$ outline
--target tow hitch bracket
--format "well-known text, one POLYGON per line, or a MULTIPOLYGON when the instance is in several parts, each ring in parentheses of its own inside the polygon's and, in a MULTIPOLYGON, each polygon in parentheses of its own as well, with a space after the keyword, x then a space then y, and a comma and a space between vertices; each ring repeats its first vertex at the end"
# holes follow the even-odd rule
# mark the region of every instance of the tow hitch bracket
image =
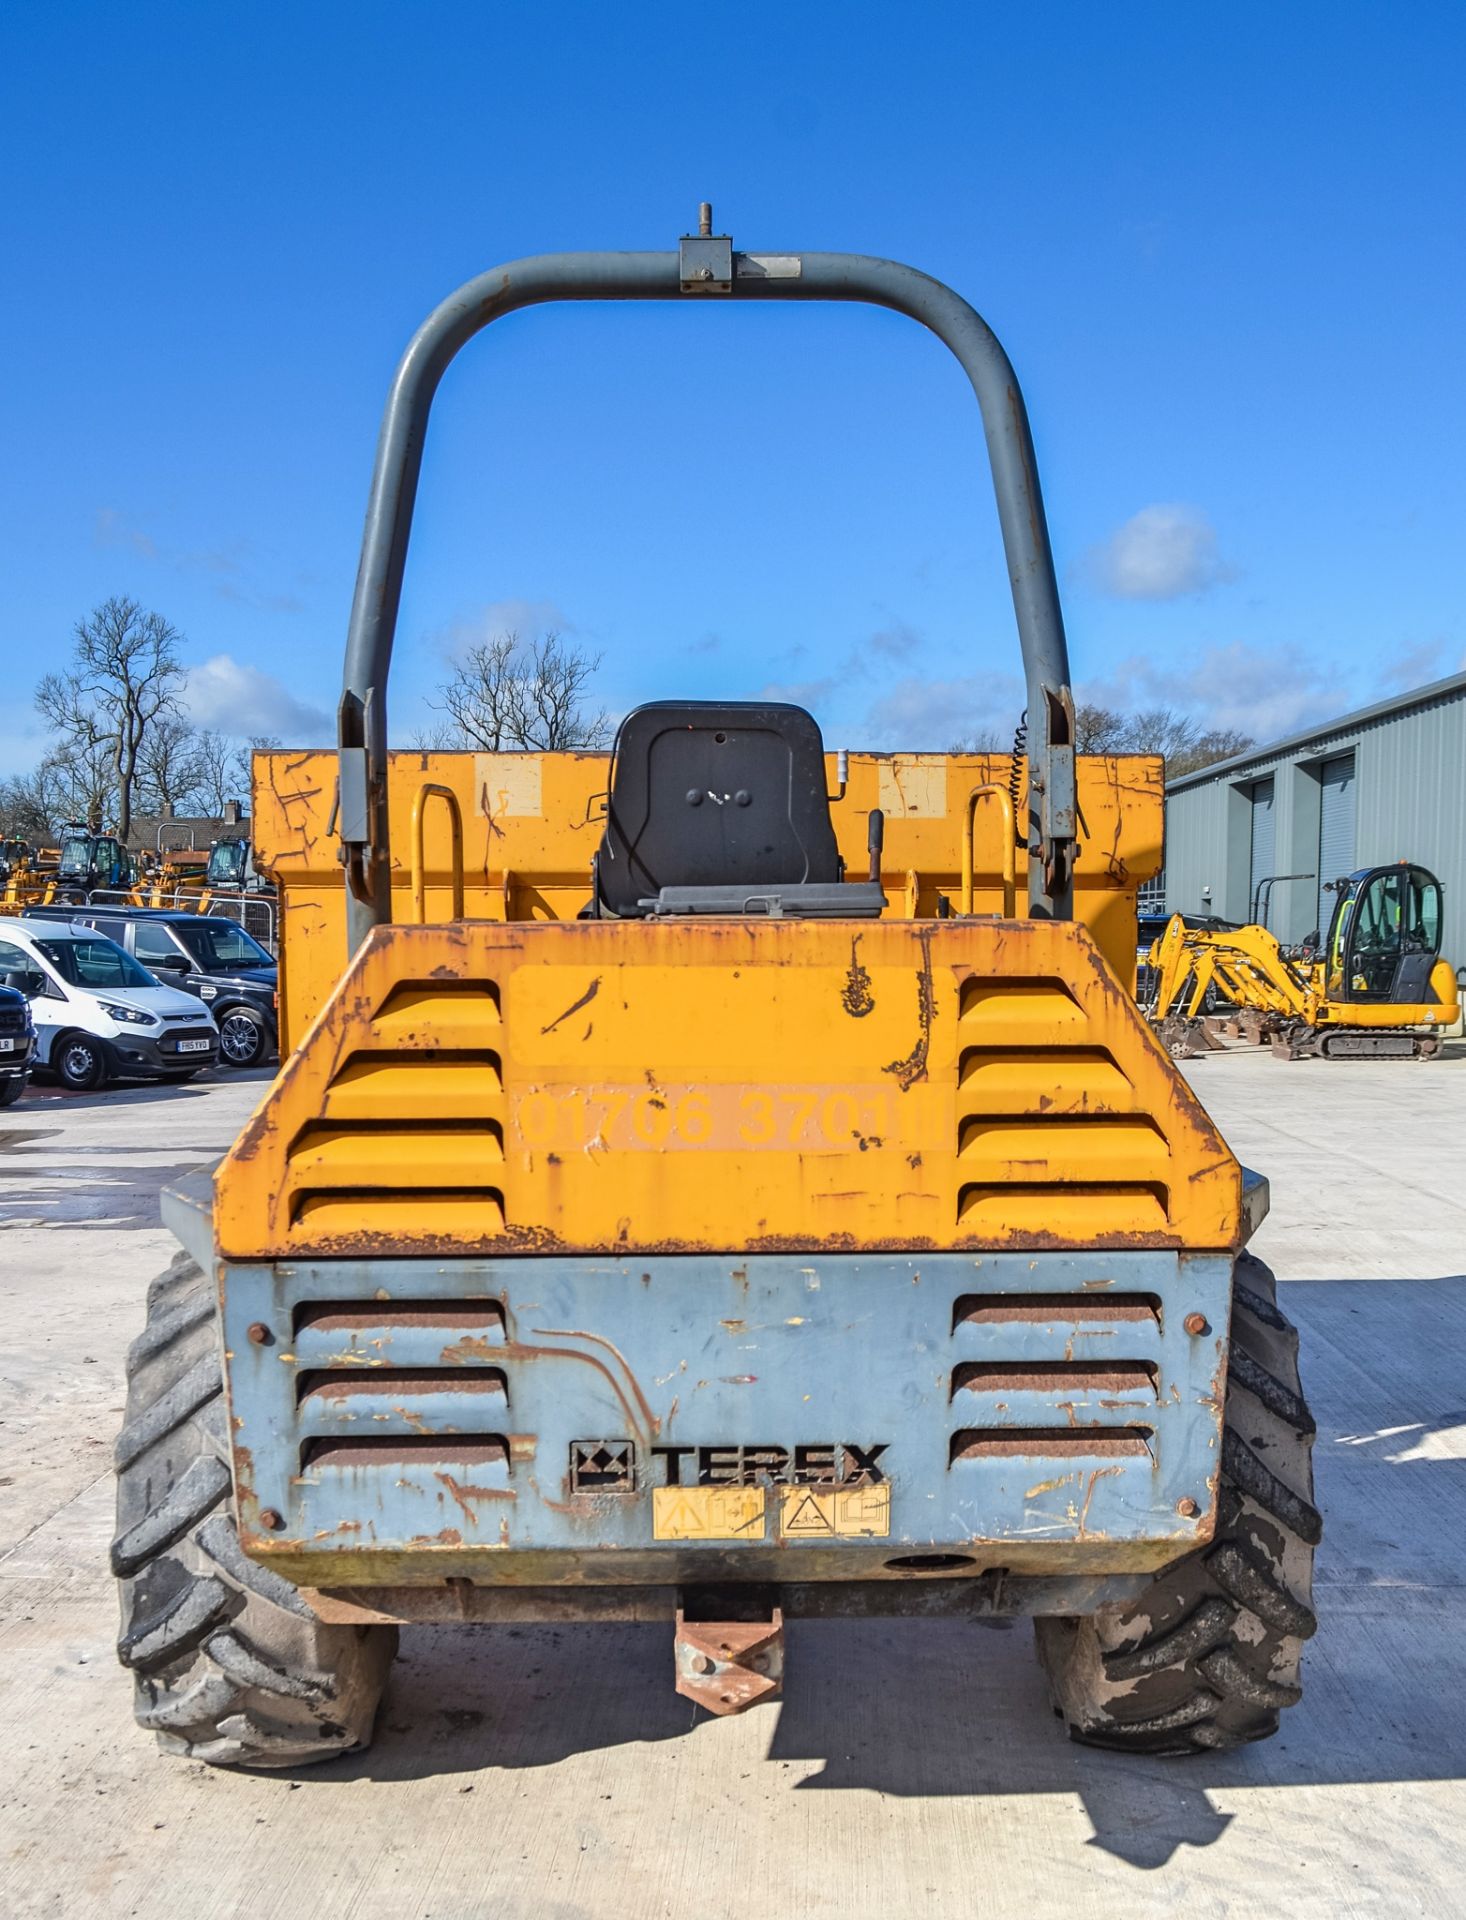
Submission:
POLYGON ((717 1715, 732 1715, 780 1692, 783 1669, 783 1609, 773 1606, 765 1619, 729 1621, 690 1620, 680 1604, 675 1617, 674 1660, 677 1692, 717 1715))

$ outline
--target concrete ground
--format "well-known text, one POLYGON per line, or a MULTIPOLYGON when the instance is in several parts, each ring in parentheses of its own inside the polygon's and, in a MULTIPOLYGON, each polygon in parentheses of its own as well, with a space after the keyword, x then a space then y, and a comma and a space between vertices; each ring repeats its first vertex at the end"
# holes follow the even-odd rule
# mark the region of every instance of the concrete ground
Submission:
POLYGON ((1466 1456, 1466 1053, 1435 1063, 1281 1064, 1264 1055, 1210 1056, 1187 1071, 1243 1158, 1272 1176, 1274 1212, 1257 1245, 1283 1276, 1282 1304, 1302 1325, 1305 1382, 1317 1410, 1319 1499, 1328 1520, 1304 1702, 1275 1741, 1226 1758, 1142 1763, 1071 1747, 1048 1711, 1026 1625, 796 1623, 785 1700, 727 1722, 702 1719, 671 1691, 670 1635, 654 1628, 408 1630, 371 1752, 298 1777, 233 1775, 163 1758, 131 1723, 128 1680, 114 1662, 109 1449, 122 1409, 121 1355, 141 1323, 144 1285, 171 1253, 157 1218, 156 1188, 177 1170, 221 1153, 259 1089, 239 1081, 74 1098, 37 1090, 0 1118, 0 1761, 0 1914, 421 1920, 788 1916, 1256 1916, 1311 1920, 1466 1912, 1466 1620, 1463 1461, 1466 1456))

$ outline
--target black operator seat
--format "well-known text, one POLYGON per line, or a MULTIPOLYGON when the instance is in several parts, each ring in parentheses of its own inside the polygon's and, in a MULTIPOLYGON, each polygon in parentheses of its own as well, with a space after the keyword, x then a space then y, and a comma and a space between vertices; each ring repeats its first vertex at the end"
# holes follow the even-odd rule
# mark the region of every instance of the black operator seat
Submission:
POLYGON ((843 868, 830 815, 822 737, 814 718, 799 707, 783 703, 664 702, 638 707, 622 720, 613 752, 606 828, 596 860, 593 914, 621 918, 681 913, 871 916, 884 905, 879 886, 842 885, 843 868))

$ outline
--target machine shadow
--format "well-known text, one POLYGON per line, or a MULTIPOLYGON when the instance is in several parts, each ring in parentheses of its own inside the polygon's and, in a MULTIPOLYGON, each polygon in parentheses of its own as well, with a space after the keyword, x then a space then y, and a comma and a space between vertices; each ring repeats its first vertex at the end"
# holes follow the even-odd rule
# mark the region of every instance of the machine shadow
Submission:
MULTIPOLYGON (((1327 1525, 1316 1596, 1321 1629, 1305 1653, 1305 1699, 1272 1741, 1228 1755, 1149 1761, 1073 1745, 1050 1709, 1027 1623, 898 1620, 794 1621, 788 1626, 784 1698, 752 1712, 767 1729, 766 1763, 798 1763, 797 1791, 863 1790, 904 1797, 1078 1795, 1094 1827, 1093 1845, 1144 1871, 1164 1865, 1180 1846, 1209 1846, 1235 1817, 1212 1804, 1213 1789, 1448 1780, 1466 1775, 1466 1727, 1456 1706, 1466 1685, 1466 1590, 1461 1543, 1442 1517, 1461 1508, 1462 1445, 1448 1436, 1466 1424, 1466 1392, 1436 1396, 1432 1381, 1450 1381, 1440 1342, 1466 1343, 1466 1279, 1312 1282, 1287 1287, 1285 1305, 1304 1325, 1305 1373, 1318 1417, 1318 1490, 1327 1525), (1382 1361, 1378 1327, 1389 1323, 1398 1338, 1382 1361)), ((552 1766, 576 1754, 690 1736, 706 1716, 672 1691, 671 1627, 603 1626, 408 1630, 372 1751, 331 1766, 330 1776, 387 1779, 552 1766)))

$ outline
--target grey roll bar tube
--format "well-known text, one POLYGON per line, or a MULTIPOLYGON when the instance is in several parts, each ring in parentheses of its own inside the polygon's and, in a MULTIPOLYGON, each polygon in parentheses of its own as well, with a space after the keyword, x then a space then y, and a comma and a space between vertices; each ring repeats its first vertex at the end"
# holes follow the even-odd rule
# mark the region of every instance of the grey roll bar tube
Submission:
POLYGON ((564 253, 528 257, 493 269, 465 283, 431 314, 410 343, 394 378, 381 427, 347 645, 340 722, 339 834, 347 881, 348 951, 354 954, 375 925, 391 921, 385 698, 413 510, 430 408, 441 376, 462 346, 492 321, 524 307, 558 300, 708 298, 857 301, 902 312, 929 328, 949 347, 969 377, 981 410, 1023 656, 1027 695, 1030 780, 1030 912, 1037 917, 1071 918, 1075 814, 1072 700, 1065 635, 1027 414, 1015 374, 1001 345, 977 312, 946 285, 912 268, 879 258, 837 253, 736 253, 729 238, 710 235, 710 211, 704 206, 701 235, 684 238, 678 252, 564 253))

